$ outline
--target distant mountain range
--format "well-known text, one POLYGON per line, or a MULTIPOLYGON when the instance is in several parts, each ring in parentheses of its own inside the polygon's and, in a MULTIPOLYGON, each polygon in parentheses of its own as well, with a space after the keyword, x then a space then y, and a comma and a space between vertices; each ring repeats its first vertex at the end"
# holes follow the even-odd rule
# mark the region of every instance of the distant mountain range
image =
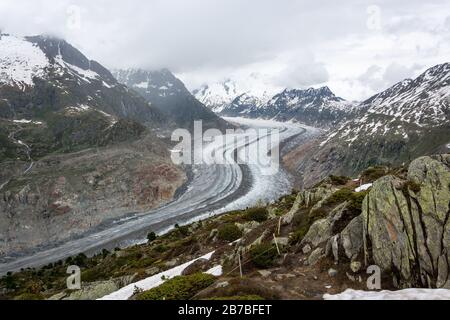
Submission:
POLYGON ((168 70, 164 69, 155 71, 148 71, 137 69, 129 69, 127 70, 115 70, 113 73, 118 81, 139 93, 143 97, 155 108, 163 114, 169 119, 173 120, 178 127, 180 127, 192 129, 195 120, 203 120, 203 128, 213 128, 224 129, 230 125, 201 103, 186 89, 185 85, 168 70))
MULTIPOLYGON (((274 93, 273 89, 266 88, 257 77, 254 76, 246 81, 246 86, 233 80, 229 79, 219 82, 204 85, 192 92, 195 97, 213 111, 219 114, 225 115, 233 102, 240 97, 244 99, 251 99, 252 105, 260 105, 265 103, 272 97, 274 93)), ((229 113, 230 116, 233 113, 229 113)))
POLYGON ((307 172, 311 179, 331 173, 351 175, 370 166, 383 164, 390 165, 399 165, 406 163, 419 156, 440 153, 448 153, 450 149, 450 63, 445 63, 430 68, 414 80, 407 79, 370 98, 356 106, 351 118, 328 132, 322 141, 310 146, 310 149, 296 150, 297 155, 294 166, 298 171, 307 172))
POLYGON ((220 116, 241 117, 276 120, 281 122, 294 121, 327 130, 325 135, 314 144, 308 144, 294 150, 287 157, 288 166, 294 170, 311 177, 310 182, 317 180, 317 176, 325 176, 331 173, 352 175, 374 165, 400 165, 420 156, 441 153, 450 152, 450 63, 445 63, 431 68, 415 79, 406 79, 362 102, 350 102, 338 97, 327 87, 303 89, 286 89, 269 99, 259 97, 246 92, 242 93, 236 87, 234 82, 229 81, 221 85, 207 86, 193 92, 200 99, 204 99, 206 104, 213 102, 211 106, 220 116), (240 93, 232 98, 235 93, 240 93))
POLYGON ((233 95, 240 91, 235 88, 235 82, 225 82, 221 87, 216 84, 213 88, 206 86, 199 90, 195 90, 194 94, 214 111, 222 116, 233 117, 243 117, 265 119, 271 119, 279 121, 297 121, 308 125, 327 128, 335 125, 348 118, 355 110, 355 104, 334 95, 328 87, 322 87, 317 89, 311 88, 303 90, 297 89, 287 89, 270 97, 266 92, 260 96, 246 92, 233 97, 233 95), (227 92, 227 95, 219 94, 223 91, 227 92))

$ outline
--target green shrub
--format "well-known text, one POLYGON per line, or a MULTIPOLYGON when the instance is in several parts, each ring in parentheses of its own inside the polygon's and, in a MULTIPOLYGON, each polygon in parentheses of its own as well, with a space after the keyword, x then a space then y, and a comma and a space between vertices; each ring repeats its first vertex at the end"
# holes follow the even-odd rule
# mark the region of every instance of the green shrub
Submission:
POLYGON ((289 240, 292 245, 296 244, 301 242, 308 232, 310 227, 310 225, 303 225, 298 228, 295 231, 291 236, 289 240))
POLYGON ((339 190, 334 193, 326 200, 326 204, 330 205, 339 204, 351 199, 351 197, 353 193, 352 191, 346 188, 344 188, 339 190))
POLYGON ((183 238, 189 236, 190 232, 189 231, 189 227, 187 226, 180 226, 179 224, 175 224, 175 230, 168 235, 173 236, 177 238, 183 238))
POLYGON ((317 209, 311 210, 308 216, 308 220, 309 226, 311 225, 318 220, 326 218, 329 212, 329 210, 323 207, 318 207, 317 209))
POLYGON ((30 293, 23 293, 13 299, 16 300, 21 300, 25 301, 38 300, 42 300, 44 299, 42 295, 38 294, 30 293))
POLYGON ((343 176, 337 176, 331 175, 330 178, 332 184, 337 186, 341 185, 345 185, 350 179, 350 178, 343 176))
POLYGON ((11 272, 8 272, 6 276, 3 277, 0 281, 1 284, 8 290, 14 290, 17 288, 17 284, 16 281, 11 272))
POLYGON ((72 259, 72 263, 80 267, 85 267, 87 263, 88 259, 86 255, 83 253, 81 253, 79 254, 73 258, 72 259))
POLYGON ((349 209, 350 210, 356 213, 360 213, 362 210, 362 205, 363 201, 369 192, 368 190, 364 190, 366 191, 357 192, 352 194, 350 198, 350 203, 348 207, 349 209))
POLYGON ((149 234, 148 232, 147 239, 149 243, 150 243, 154 241, 154 239, 155 241, 157 237, 155 232, 150 232, 149 234))
POLYGON ((82 272, 81 277, 81 279, 85 282, 91 282, 98 281, 109 277, 108 276, 107 270, 100 268, 92 268, 82 272))
POLYGON ((250 251, 251 260, 254 264, 256 266, 260 268, 268 268, 272 266, 276 257, 278 253, 276 248, 275 245, 268 243, 264 244, 261 244, 253 247, 250 251))
POLYGON ((219 228, 218 233, 218 238, 221 240, 231 242, 237 240, 242 237, 242 231, 233 223, 228 223, 219 228))
POLYGON ((156 246, 152 249, 156 252, 159 253, 163 253, 169 250, 169 247, 165 245, 161 244, 160 244, 156 246))
POLYGON ((388 171, 387 168, 379 166, 375 166, 377 167, 373 167, 369 168, 366 170, 361 174, 361 177, 364 183, 368 183, 373 182, 386 175, 388 171))
POLYGON ((215 280, 215 277, 211 275, 202 273, 197 273, 189 276, 178 276, 165 282, 161 285, 157 287, 144 292, 137 295, 137 300, 185 300, 190 299, 196 295, 197 293, 213 284, 215 280))
POLYGON ((267 220, 268 218, 268 213, 267 209, 263 207, 258 207, 260 208, 252 208, 245 211, 244 217, 246 220, 259 222, 263 222, 267 220))

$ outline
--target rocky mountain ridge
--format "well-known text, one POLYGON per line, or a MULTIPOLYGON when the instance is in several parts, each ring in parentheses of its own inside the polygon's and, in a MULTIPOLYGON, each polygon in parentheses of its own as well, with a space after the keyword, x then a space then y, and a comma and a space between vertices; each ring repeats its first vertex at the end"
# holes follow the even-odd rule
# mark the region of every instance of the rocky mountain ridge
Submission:
POLYGON ((0 38, 1 48, 0 55, 1 70, 0 85, 0 116, 4 118, 27 119, 33 117, 37 118, 49 112, 60 111, 66 108, 77 108, 84 106, 100 110, 112 116, 133 120, 156 129, 167 120, 159 111, 151 106, 141 97, 124 86, 118 83, 109 71, 98 63, 89 59, 64 40, 46 36, 20 37, 2 34, 0 38))
POLYGON ((207 108, 192 95, 186 88, 184 84, 167 69, 148 71, 137 69, 130 69, 126 70, 117 70, 113 72, 119 82, 136 91, 158 110, 168 118, 172 119, 177 126, 185 128, 192 129, 194 121, 202 120, 204 128, 211 128, 224 129, 231 126, 207 108))
POLYGON ((449 152, 450 124, 450 64, 446 63, 430 68, 414 80, 405 80, 376 95, 359 105, 353 118, 343 122, 334 130, 329 131, 322 139, 294 151, 287 158, 287 165, 297 172, 308 172, 305 176, 306 184, 311 183, 318 176, 324 177, 330 174, 354 175, 369 166, 380 165, 401 165, 419 156, 449 152))

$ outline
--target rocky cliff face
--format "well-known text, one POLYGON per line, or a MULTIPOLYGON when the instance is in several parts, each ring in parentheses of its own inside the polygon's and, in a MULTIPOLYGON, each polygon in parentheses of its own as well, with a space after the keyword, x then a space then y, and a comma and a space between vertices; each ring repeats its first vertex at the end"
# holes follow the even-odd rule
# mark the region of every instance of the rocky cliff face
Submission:
POLYGON ((434 159, 427 157, 420 158, 412 162, 408 170, 406 181, 392 176, 388 176, 376 181, 372 189, 363 204, 363 214, 366 255, 372 258, 374 262, 385 270, 389 270, 394 273, 396 282, 401 287, 423 286, 437 288, 445 287, 450 288, 449 268, 450 262, 450 172, 449 168, 450 160, 450 155, 445 155, 434 159))
MULTIPOLYGON (((0 257, 11 253, 53 244, 82 234, 106 222, 123 217, 134 212, 146 212, 172 199, 175 192, 184 182, 184 173, 170 162, 164 146, 154 141, 151 135, 144 134, 141 138, 104 147, 84 150, 74 153, 47 156, 35 162, 32 169, 26 174, 20 173, 11 176, 0 192, 0 257)), ((15 164, 25 169, 29 164, 24 162, 15 164)))

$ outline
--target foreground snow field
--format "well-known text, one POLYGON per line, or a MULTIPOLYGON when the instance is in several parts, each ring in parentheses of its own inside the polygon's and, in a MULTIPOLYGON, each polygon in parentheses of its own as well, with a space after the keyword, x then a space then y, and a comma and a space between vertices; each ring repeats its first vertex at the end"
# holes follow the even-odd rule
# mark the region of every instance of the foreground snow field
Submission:
POLYGON ((396 291, 382 291, 378 292, 372 291, 360 291, 349 289, 337 295, 331 295, 327 294, 323 296, 324 300, 450 300, 450 290, 444 289, 408 289, 396 291))

